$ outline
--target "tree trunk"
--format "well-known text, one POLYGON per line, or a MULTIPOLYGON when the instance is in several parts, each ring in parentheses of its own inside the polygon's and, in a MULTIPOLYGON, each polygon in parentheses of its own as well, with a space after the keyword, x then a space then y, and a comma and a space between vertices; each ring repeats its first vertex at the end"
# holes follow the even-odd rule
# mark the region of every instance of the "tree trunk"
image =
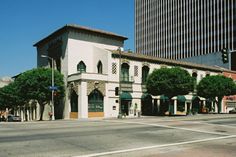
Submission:
POLYGON ((221 107, 223 97, 218 97, 218 104, 217 102, 218 108, 218 113, 219 113, 223 112, 221 111, 222 109, 222 105, 221 107))
POLYGON ((27 107, 25 105, 24 109, 25 119, 25 121, 29 121, 28 120, 27 107))
POLYGON ((42 121, 43 119, 44 107, 46 106, 44 104, 40 104, 40 119, 38 120, 42 121))
POLYGON ((169 111, 169 116, 173 115, 174 113, 174 107, 171 100, 172 97, 170 97, 166 96, 168 97, 168 101, 169 111))

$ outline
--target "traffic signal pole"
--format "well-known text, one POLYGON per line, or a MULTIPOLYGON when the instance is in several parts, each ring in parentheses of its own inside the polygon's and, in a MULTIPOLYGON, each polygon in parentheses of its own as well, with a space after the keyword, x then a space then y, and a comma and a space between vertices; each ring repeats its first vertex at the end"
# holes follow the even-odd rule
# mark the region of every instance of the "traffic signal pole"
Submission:
POLYGON ((224 49, 221 50, 222 58, 223 65, 224 64, 229 62, 229 49, 224 48, 224 49))
POLYGON ((231 61, 232 53, 235 52, 236 52, 236 50, 232 50, 230 51, 229 52, 229 70, 231 70, 231 66, 232 62, 231 61))
POLYGON ((232 56, 232 53, 235 52, 236 52, 236 50, 230 50, 225 48, 221 50, 222 58, 222 60, 223 64, 228 63, 228 69, 231 70, 232 62, 231 63, 232 58, 231 60, 232 56))

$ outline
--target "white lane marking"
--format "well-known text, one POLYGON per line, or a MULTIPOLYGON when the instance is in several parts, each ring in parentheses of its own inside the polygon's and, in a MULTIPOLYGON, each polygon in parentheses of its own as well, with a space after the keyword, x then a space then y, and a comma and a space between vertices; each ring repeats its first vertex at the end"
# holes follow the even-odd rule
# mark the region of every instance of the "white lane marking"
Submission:
MULTIPOLYGON (((202 124, 206 125, 219 126, 229 128, 234 128, 235 129, 236 128, 236 124, 225 125, 212 123, 202 122, 194 122, 197 124, 202 124)), ((192 122, 187 122, 190 123, 192 122)))
MULTIPOLYGON (((217 132, 213 132, 200 130, 191 129, 187 128, 177 127, 165 125, 156 124, 152 124, 139 122, 135 122, 119 121, 109 121, 112 122, 122 123, 131 124, 138 124, 143 125, 154 126, 166 128, 175 129, 183 130, 188 131, 203 133, 209 134, 220 135, 228 136, 232 134, 221 133, 217 132)), ((109 122, 108 120, 107 122, 109 122)))
POLYGON ((182 123, 191 124, 201 124, 215 126, 219 126, 229 128, 236 128, 236 124, 231 124, 227 125, 223 124, 212 123, 208 123, 204 121, 181 121, 182 123))
POLYGON ((166 144, 160 145, 156 145, 143 147, 127 149, 119 150, 115 151, 105 152, 90 154, 77 156, 72 156, 75 157, 91 157, 107 155, 122 153, 137 151, 149 149, 158 148, 173 146, 175 146, 189 144, 204 142, 216 140, 231 138, 235 138, 236 136, 236 135, 229 135, 231 136, 227 136, 211 138, 196 140, 183 142, 175 143, 166 144))

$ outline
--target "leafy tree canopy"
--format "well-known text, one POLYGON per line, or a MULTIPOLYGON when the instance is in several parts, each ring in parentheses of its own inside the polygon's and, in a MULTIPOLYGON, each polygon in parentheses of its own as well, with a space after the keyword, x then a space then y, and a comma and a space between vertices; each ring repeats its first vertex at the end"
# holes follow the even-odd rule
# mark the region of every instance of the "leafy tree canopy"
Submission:
MULTIPOLYGON (((42 120, 42 116, 44 111, 44 106, 51 101, 52 93, 50 89, 49 88, 52 84, 51 80, 52 76, 52 69, 44 68, 36 68, 38 69, 33 69, 25 72, 20 75, 15 81, 17 87, 17 91, 21 97, 22 97, 26 100, 37 100, 40 106, 40 111, 41 113, 40 120, 42 120)), ((55 102, 64 97, 64 86, 63 75, 57 71, 54 70, 54 85, 58 87, 58 91, 54 91, 58 94, 54 97, 55 102)))
POLYGON ((236 86, 233 80, 222 75, 216 75, 214 76, 209 76, 202 79, 197 86, 197 94, 202 97, 207 98, 216 102, 217 102, 218 108, 218 113, 221 113, 221 102, 223 97, 225 96, 232 95, 236 94, 236 90, 235 92, 236 86), (216 101, 216 96, 218 99, 218 101, 216 101))
MULTIPOLYGON (((51 82, 52 73, 51 69, 45 68, 36 68, 38 69, 33 69, 25 72, 20 75, 15 81, 16 85, 17 83, 18 90, 25 99, 31 100, 33 99, 38 100, 39 103, 46 103, 50 101, 51 99, 51 92, 49 89, 52 83, 51 82)), ((63 97, 64 93, 64 86, 63 75, 58 72, 59 71, 54 71, 54 85, 58 87, 57 94, 58 92, 58 97, 56 98, 60 98, 63 97)))
POLYGON ((153 95, 162 95, 162 94, 166 95, 169 99, 175 96, 180 95, 185 95, 189 93, 191 91, 193 91, 194 85, 194 81, 193 79, 187 71, 178 67, 173 67, 175 68, 167 68, 155 69, 148 77, 146 85, 148 92, 149 93, 153 95))
POLYGON ((15 83, 14 82, 12 83, 8 84, 10 85, 4 86, 4 87, 0 89, 0 105, 2 109, 5 109, 6 107, 10 108, 13 108, 20 105, 21 106, 25 104, 25 100, 21 97, 19 95, 17 92, 17 87, 15 83))
POLYGON ((226 77, 222 75, 216 75, 214 76, 209 76, 202 79, 197 86, 197 94, 202 97, 206 98, 215 99, 215 97, 220 97, 222 98, 224 96, 232 95, 236 93, 235 88, 236 90, 236 86, 234 82, 231 78, 226 77))

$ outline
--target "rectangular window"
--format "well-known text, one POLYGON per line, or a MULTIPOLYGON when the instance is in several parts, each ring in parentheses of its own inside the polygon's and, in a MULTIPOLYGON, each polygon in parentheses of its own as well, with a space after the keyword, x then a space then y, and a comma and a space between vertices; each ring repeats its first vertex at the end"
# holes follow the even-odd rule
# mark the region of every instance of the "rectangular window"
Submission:
POLYGON ((134 76, 138 76, 138 66, 134 66, 134 76))
POLYGON ((117 74, 117 64, 116 63, 112 63, 112 74, 117 74))

